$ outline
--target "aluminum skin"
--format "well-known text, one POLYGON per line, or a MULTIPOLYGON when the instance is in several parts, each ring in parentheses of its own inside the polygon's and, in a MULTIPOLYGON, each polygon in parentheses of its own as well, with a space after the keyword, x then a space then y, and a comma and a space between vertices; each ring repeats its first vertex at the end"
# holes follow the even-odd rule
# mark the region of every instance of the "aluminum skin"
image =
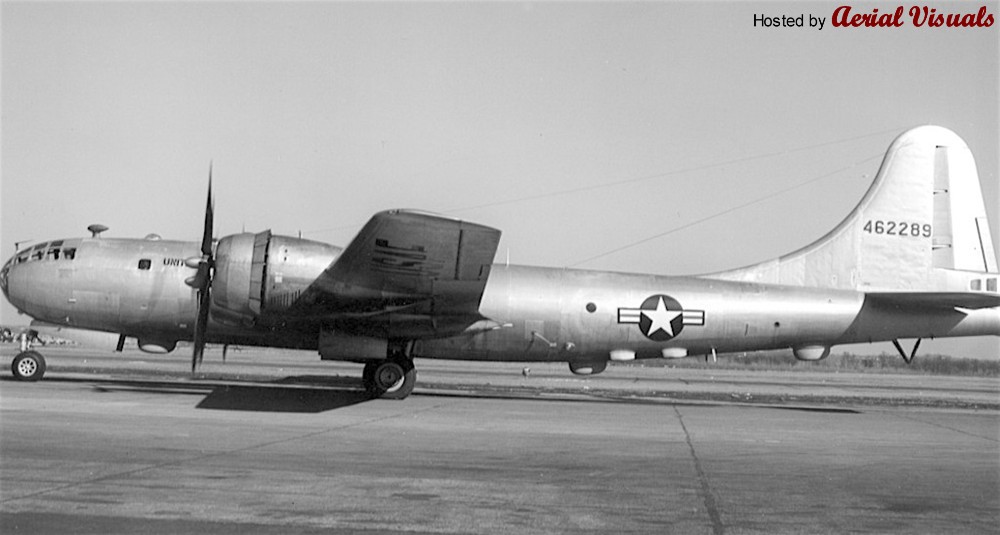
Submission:
MULTIPOLYGON (((365 383, 374 394, 404 397, 413 388, 413 357, 500 361, 566 361, 574 373, 598 373, 611 360, 677 357, 790 347, 800 360, 822 359, 837 344, 1000 334, 1000 300, 997 263, 974 159, 965 143, 953 131, 928 125, 904 132, 893 142, 869 191, 843 222, 813 244, 776 259, 720 273, 681 277, 493 264, 500 230, 425 212, 395 210, 377 213, 346 248, 266 232, 229 235, 215 243, 138 239, 80 238, 46 241, 17 252, 0 269, 0 289, 19 311, 45 323, 135 337, 142 349, 154 352, 172 351, 180 341, 192 341, 202 302, 210 303, 203 342, 313 349, 324 359, 365 362, 365 383), (198 280, 209 265, 211 281, 198 280), (199 292, 211 290, 208 301, 199 300, 199 292)), ((210 238, 212 207, 209 194, 205 240, 210 238)))

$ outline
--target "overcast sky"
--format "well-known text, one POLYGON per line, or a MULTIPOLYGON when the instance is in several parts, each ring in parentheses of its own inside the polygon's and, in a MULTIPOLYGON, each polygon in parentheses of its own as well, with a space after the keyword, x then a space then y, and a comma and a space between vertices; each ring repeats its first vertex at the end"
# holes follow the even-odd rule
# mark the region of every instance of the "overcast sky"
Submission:
MULTIPOLYGON (((792 251, 820 237, 848 214, 866 190, 891 140, 908 127, 930 123, 950 127, 966 140, 977 159, 995 242, 1000 238, 998 181, 999 21, 989 28, 832 28, 829 18, 840 3, 715 2, 571 3, 20 3, 4 1, 2 8, 2 181, 0 185, 0 256, 13 254, 15 241, 82 236, 91 222, 109 226, 108 237, 141 237, 152 231, 170 239, 199 240, 209 162, 214 162, 217 234, 266 230, 345 245, 374 211, 403 207, 439 211, 502 229, 498 261, 664 274, 696 274, 741 266, 792 251), (754 15, 804 15, 806 28, 754 28, 754 15), (826 18, 825 29, 808 28, 809 15, 826 18)), ((1000 354, 996 337, 931 347, 1000 354)), ((943 12, 973 12, 981 3, 931 3, 943 12)), ((3 301, 0 322, 25 322, 3 301)), ((851 4, 860 12, 888 4, 851 4)))

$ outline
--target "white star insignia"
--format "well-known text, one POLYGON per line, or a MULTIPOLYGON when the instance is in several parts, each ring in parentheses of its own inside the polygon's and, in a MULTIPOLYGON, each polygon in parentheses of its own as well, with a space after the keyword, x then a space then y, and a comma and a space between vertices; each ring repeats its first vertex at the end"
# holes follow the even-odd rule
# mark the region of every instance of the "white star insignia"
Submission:
POLYGON ((668 310, 665 304, 663 297, 661 296, 658 301, 656 309, 652 310, 641 309, 641 314, 652 321, 649 328, 646 336, 653 336, 659 329, 664 331, 673 338, 674 334, 671 322, 683 313, 678 310, 668 310))

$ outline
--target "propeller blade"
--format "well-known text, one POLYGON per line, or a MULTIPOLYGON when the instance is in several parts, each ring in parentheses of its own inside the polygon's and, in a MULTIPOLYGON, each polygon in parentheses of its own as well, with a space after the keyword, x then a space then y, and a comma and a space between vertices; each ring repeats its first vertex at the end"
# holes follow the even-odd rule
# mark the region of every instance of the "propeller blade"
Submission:
POLYGON ((211 301, 211 290, 212 276, 211 271, 214 265, 212 242, 214 219, 214 208, 212 196, 212 167, 210 163, 208 190, 201 250, 202 256, 197 266, 197 275, 186 282, 198 289, 198 300, 197 317, 194 332, 192 359, 192 373, 194 373, 203 360, 211 301))
POLYGON ((212 166, 210 163, 208 191, 205 213, 204 229, 201 250, 202 254, 206 256, 211 256, 212 252, 212 241, 214 218, 214 206, 212 196, 212 166))
POLYGON ((193 346, 192 363, 192 374, 196 371, 197 367, 202 363, 204 350, 206 342, 206 336, 210 305, 210 286, 206 285, 204 289, 199 291, 198 315, 195 327, 193 346))

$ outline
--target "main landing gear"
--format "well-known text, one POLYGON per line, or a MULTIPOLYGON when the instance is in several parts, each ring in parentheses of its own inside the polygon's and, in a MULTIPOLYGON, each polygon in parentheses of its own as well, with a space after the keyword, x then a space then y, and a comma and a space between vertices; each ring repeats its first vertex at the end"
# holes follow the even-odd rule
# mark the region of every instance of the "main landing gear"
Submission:
POLYGON ((32 350, 26 350, 18 354, 12 361, 11 369, 15 379, 22 381, 39 381, 43 376, 46 369, 46 363, 44 357, 36 351, 32 350))
POLYGON ((365 364, 362 378, 365 389, 373 398, 392 399, 404 399, 412 392, 416 381, 416 371, 412 360, 401 353, 391 354, 386 360, 369 362, 365 364))

